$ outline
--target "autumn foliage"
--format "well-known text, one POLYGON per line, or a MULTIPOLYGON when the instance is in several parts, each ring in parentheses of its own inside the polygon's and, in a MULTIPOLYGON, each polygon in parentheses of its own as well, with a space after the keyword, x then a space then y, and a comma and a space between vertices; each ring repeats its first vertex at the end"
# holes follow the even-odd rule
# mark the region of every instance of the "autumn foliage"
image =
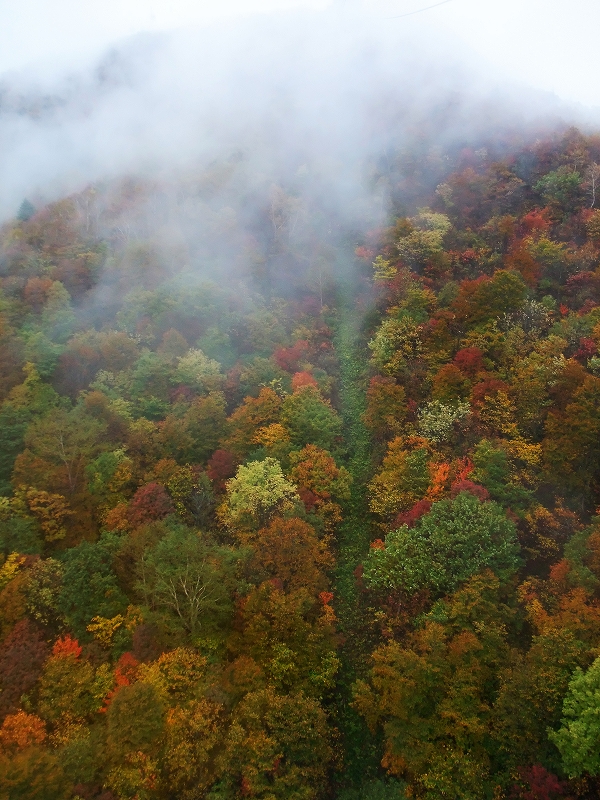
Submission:
POLYGON ((261 172, 255 214, 237 213, 256 163, 243 152, 179 178, 114 178, 36 209, 29 200, 0 233, 0 797, 49 800, 326 800, 512 800, 590 799, 600 795, 600 513, 600 214, 596 194, 600 138, 571 129, 516 141, 508 131, 476 145, 429 148, 425 131, 363 172, 389 196, 389 219, 366 233, 331 223, 326 206, 306 204, 296 189, 313 171, 309 165, 275 184, 261 172), (188 239, 192 209, 200 209, 204 227, 188 239))

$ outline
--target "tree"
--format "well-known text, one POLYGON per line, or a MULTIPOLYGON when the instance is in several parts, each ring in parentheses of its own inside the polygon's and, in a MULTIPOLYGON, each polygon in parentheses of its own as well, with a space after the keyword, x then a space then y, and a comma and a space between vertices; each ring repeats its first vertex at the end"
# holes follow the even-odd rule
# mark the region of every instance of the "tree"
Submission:
POLYGON ((475 377, 477 373, 484 370, 483 353, 478 347, 466 347, 457 351, 453 360, 453 364, 465 375, 469 377, 475 377))
MULTIPOLYGON (((460 401, 468 398, 470 391, 470 383, 457 365, 452 363, 443 365, 433 377, 432 399, 441 403, 452 404, 460 403, 460 401)), ((467 350, 476 350, 476 348, 467 348, 467 350)))
POLYGON ((33 714, 29 714, 21 710, 14 714, 6 716, 0 728, 0 744, 2 748, 9 749, 15 748, 20 749, 36 744, 42 744, 46 738, 46 732, 45 725, 42 719, 33 714))
POLYGON ((106 712, 107 722, 107 755, 113 765, 107 776, 106 785, 115 791, 119 797, 148 797, 148 791, 155 788, 158 768, 157 757, 163 743, 165 728, 165 709, 155 688, 147 683, 140 681, 122 687, 118 690, 106 712))
POLYGON ((16 709, 22 695, 27 692, 33 687, 37 680, 48 652, 48 648, 40 630, 27 619, 21 619, 4 639, 0 653, 0 717, 16 709))
POLYGON ((137 568, 137 590, 149 608, 168 613, 188 635, 194 636, 201 630, 212 629, 223 621, 231 609, 231 593, 230 584, 236 556, 228 549, 208 545, 199 534, 180 525, 171 528, 161 540, 144 552, 137 568))
POLYGON ((135 493, 128 506, 127 515, 128 520, 132 527, 136 527, 150 521, 162 519, 174 511, 174 507, 170 497, 165 488, 158 483, 153 482, 139 488, 135 493))
POLYGON ((261 461, 254 461, 239 467, 235 477, 227 481, 227 499, 221 509, 221 517, 227 526, 234 527, 238 526, 254 528, 264 527, 274 515, 292 509, 299 498, 296 487, 284 477, 280 463, 275 459, 269 457, 261 461))
POLYGON ((25 437, 26 451, 16 459, 15 474, 21 483, 33 485, 40 489, 61 489, 68 494, 73 494, 80 489, 85 476, 85 467, 97 454, 101 446, 101 436, 105 428, 100 422, 84 412, 81 407, 70 410, 58 409, 31 423, 28 428, 25 437), (30 465, 33 466, 33 476, 30 471, 30 465))
POLYGON ((61 768, 56 755, 48 748, 36 744, 20 749, 13 753, 0 753, 0 783, 5 797, 27 800, 66 800, 71 795, 67 779, 61 768))
POLYGON ((26 612, 25 593, 25 588, 27 584, 27 570, 23 569, 27 560, 14 554, 8 558, 0 572, 0 583, 5 584, 0 592, 0 637, 6 635, 16 623, 24 617, 26 612))
POLYGON ((122 687, 113 698, 107 711, 107 744, 112 757, 119 760, 126 754, 140 750, 144 753, 158 748, 164 729, 164 707, 156 690, 149 684, 141 681, 122 687))
POLYGON ((469 402, 454 402, 446 404, 438 400, 432 400, 419 410, 419 432, 427 439, 433 442, 442 442, 450 439, 455 429, 455 425, 468 416, 471 408, 469 402))
POLYGON ((130 493, 133 482, 133 461, 126 453, 125 448, 121 447, 114 450, 103 452, 86 466, 86 475, 88 479, 88 489, 90 493, 99 504, 100 509, 103 513, 119 502, 123 502, 130 493))
POLYGON ((544 232, 541 236, 534 238, 528 237, 523 244, 527 246, 510 258, 516 261, 520 255, 521 260, 529 259, 532 265, 529 271, 532 278, 539 278, 540 263, 543 269, 542 276, 547 281, 553 281, 555 285, 564 283, 569 275, 568 251, 565 243, 554 241, 544 232))
POLYGON ((0 547, 6 556, 15 553, 27 554, 40 553, 43 549, 43 543, 41 539, 39 525, 16 498, 0 498, 0 547))
POLYGON ((341 507, 336 501, 350 499, 351 474, 343 467, 338 467, 330 453, 310 443, 300 451, 290 454, 290 463, 292 467, 289 478, 298 486, 299 495, 304 502, 308 511, 315 509, 316 513, 323 517, 326 528, 330 528, 342 519, 341 507))
POLYGON ((198 467, 188 465, 181 467, 175 466, 166 479, 166 487, 173 501, 175 510, 180 517, 189 524, 204 528, 208 527, 213 523, 215 506, 215 495, 210 479, 207 474, 198 467))
POLYGON ((408 264, 418 270, 423 268, 432 258, 442 251, 444 235, 451 229, 451 222, 446 215, 432 212, 425 208, 419 210, 419 214, 412 221, 416 228, 399 239, 396 244, 400 257, 408 264))
POLYGON ((238 795, 265 800, 315 800, 320 795, 327 770, 333 756, 325 713, 318 702, 297 691, 283 695, 269 687, 247 694, 235 710, 225 744, 224 752, 217 758, 222 783, 238 795))
POLYGON ((401 437, 396 437, 388 446, 388 450, 382 464, 382 470, 369 482, 369 504, 371 511, 386 517, 394 517, 398 512, 407 510, 424 497, 429 487, 431 478, 428 466, 430 458, 427 448, 419 447, 411 451, 407 449, 405 440, 401 437))
POLYGON ((367 408, 363 416, 363 421, 367 427, 376 438, 383 439, 400 433, 406 413, 406 401, 404 388, 396 383, 393 378, 376 376, 371 379, 367 393, 367 408))
POLYGON ((318 389, 319 385, 316 379, 310 372, 304 371, 298 371, 300 372, 295 372, 292 378, 292 391, 296 392, 300 390, 305 386, 312 386, 318 389))
POLYGON ((205 393, 220 389, 224 380, 219 362, 209 358, 199 349, 192 349, 178 359, 177 368, 173 376, 173 382, 185 385, 201 393, 205 393))
POLYGON ((257 355, 249 358, 244 364, 234 368, 230 373, 230 380, 236 375, 239 384, 237 388, 240 398, 250 397, 257 398, 264 388, 269 388, 277 394, 283 397, 283 391, 288 389, 290 384, 289 375, 276 364, 274 358, 265 358, 257 355))
POLYGON ((317 598, 309 586, 285 592, 276 579, 262 583, 251 591, 238 605, 237 624, 228 642, 230 652, 239 657, 251 658, 270 682, 278 691, 287 692, 301 690, 312 697, 321 698, 334 687, 339 664, 336 654, 335 616, 329 603, 333 597, 332 593, 322 592, 317 598))
POLYGON ((71 296, 61 281, 54 281, 52 285, 48 290, 44 307, 40 316, 41 333, 54 343, 64 344, 72 333, 76 323, 76 318, 71 303, 71 296))
POLYGON ((529 648, 525 654, 515 653, 499 675, 500 687, 495 710, 494 737, 498 743, 498 749, 506 770, 511 771, 524 763, 534 763, 536 759, 551 771, 562 771, 560 755, 549 733, 560 726, 561 712, 570 681, 576 668, 587 668, 596 654, 593 649, 600 633, 600 610, 588 592, 580 587, 572 588, 578 577, 572 574, 567 561, 563 560, 552 566, 547 581, 531 576, 518 590, 534 634, 529 648))
POLYGON ((26 431, 28 426, 34 416, 46 414, 52 407, 57 405, 59 397, 50 386, 42 382, 40 375, 32 363, 28 363, 23 367, 26 377, 22 384, 12 388, 10 396, 2 405, 0 412, 0 488, 1 494, 9 494, 11 489, 10 480, 15 460, 18 454, 23 450, 26 431))
POLYGON ((556 170, 548 173, 541 178, 534 186, 535 191, 539 192, 547 204, 557 207, 566 214, 573 212, 580 197, 581 175, 566 164, 556 170))
POLYGON ((37 519, 46 542, 53 542, 65 538, 67 532, 64 526, 65 522, 73 514, 64 496, 29 487, 20 486, 15 494, 15 499, 24 501, 33 517, 37 519))
POLYGON ((205 793, 214 782, 216 777, 215 754, 221 750, 225 732, 223 721, 223 707, 202 697, 183 706, 176 706, 167 710, 166 721, 165 753, 162 759, 161 782, 170 793, 176 792, 176 796, 182 800, 194 800, 199 796, 199 792, 205 793))
POLYGON ((51 656, 45 664, 39 683, 39 712, 43 719, 56 723, 62 717, 72 720, 82 720, 100 710, 107 688, 106 681, 96 680, 95 670, 88 660, 81 657, 81 647, 67 635, 56 642, 51 656))
POLYGON ((567 785, 553 774, 549 772, 540 764, 534 764, 528 768, 522 767, 518 769, 520 784, 515 784, 512 789, 511 797, 516 799, 525 800, 553 800, 564 796, 564 792, 567 791, 567 785))
POLYGON ((405 311, 400 311, 397 316, 391 316, 383 320, 374 337, 368 344, 373 354, 373 360, 376 366, 388 376, 406 375, 414 365, 416 361, 422 357, 424 352, 424 347, 422 339, 423 330, 421 324, 413 319, 412 315, 405 311))
POLYGON ((112 566, 113 557, 118 546, 118 538, 111 534, 105 534, 94 544, 85 541, 62 554, 64 569, 61 589, 57 604, 58 610, 65 618, 70 628, 80 640, 86 641, 90 638, 86 627, 94 616, 112 618, 127 607, 127 600, 119 588, 112 566))
POLYGON ((211 672, 207 659, 196 650, 190 647, 178 647, 173 650, 161 653, 151 664, 139 665, 138 673, 145 682, 152 684, 159 694, 166 706, 185 705, 190 701, 204 697, 211 689, 214 676, 211 672))
POLYGON ((274 423, 257 429, 253 441, 256 445, 261 448, 258 453, 267 455, 281 461, 287 461, 290 453, 293 447, 288 430, 281 423, 274 423))
POLYGON ((10 494, 11 488, 10 480, 15 460, 17 456, 24 447, 24 438, 29 420, 29 412, 25 409, 17 409, 9 402, 5 402, 0 410, 0 494, 5 495, 10 494))
POLYGON ((386 781, 380 780, 369 781, 363 784, 358 788, 343 790, 338 795, 339 800, 406 800, 406 796, 404 792, 405 784, 406 783, 391 779, 386 781))
POLYGON ((471 281, 464 281, 460 287, 460 292, 452 304, 451 309, 460 321, 468 325, 475 326, 500 317, 504 314, 519 310, 525 303, 528 288, 519 273, 506 270, 497 270, 491 279, 484 276, 471 281))
POLYGON ((354 704, 374 733, 380 727, 384 734, 385 754, 382 763, 392 775, 405 778, 411 786, 413 794, 431 800, 475 800, 492 795, 492 788, 497 782, 491 772, 492 765, 488 738, 491 705, 494 698, 495 677, 507 654, 506 627, 511 618, 510 610, 500 602, 498 579, 488 571, 473 578, 451 597, 438 603, 404 642, 392 641, 379 647, 373 654, 373 665, 369 678, 356 682, 354 704))
POLYGON ((170 391, 172 384, 173 369, 168 359, 162 358, 159 354, 149 351, 144 351, 132 368, 130 391, 132 396, 136 401, 147 400, 153 398, 164 402, 168 401, 170 391))
POLYGON ((533 351, 525 358, 518 361, 513 370, 514 378, 510 393, 514 399, 519 430, 533 434, 538 441, 543 429, 544 422, 551 403, 549 391, 559 378, 566 364, 563 353, 567 345, 567 341, 553 334, 535 344, 533 351))
POLYGON ((373 276, 374 283, 383 283, 391 280, 396 276, 398 271, 396 266, 389 260, 383 258, 380 254, 373 262, 372 265, 374 271, 373 276))
POLYGON ((118 373, 130 367, 139 357, 139 347, 137 342, 124 331, 99 331, 89 329, 77 333, 68 340, 59 358, 56 379, 56 383, 60 386, 61 392, 76 398, 79 391, 86 389, 100 370, 112 373, 118 373))
POLYGON ((574 393, 572 402, 568 403, 563 414, 556 411, 549 412, 546 422, 546 434, 543 444, 546 464, 551 476, 560 483, 564 482, 585 492, 589 491, 591 482, 598 477, 598 466, 600 455, 600 379, 588 374, 581 386, 574 393))
POLYGON ((305 340, 299 340, 290 347, 281 347, 276 349, 273 355, 274 360, 281 369, 291 373, 297 372, 302 362, 306 360, 310 347, 309 342, 305 340))
POLYGON ((333 566, 333 558, 327 547, 326 541, 318 538, 313 528, 305 522, 296 518, 286 519, 274 518, 267 527, 259 530, 249 541, 254 552, 248 564, 249 572, 254 582, 261 583, 265 580, 274 580, 281 584, 285 592, 292 592, 300 588, 305 588, 314 596, 328 588, 328 582, 324 571, 333 566))
POLYGON ((493 711, 493 737, 497 749, 499 762, 506 773, 512 772, 522 764, 539 761, 551 770, 561 770, 560 755, 548 733, 559 726, 564 697, 574 670, 589 663, 588 646, 567 626, 556 625, 553 629, 534 636, 529 648, 525 653, 514 651, 498 674, 499 688, 493 711))
POLYGON ((600 658, 597 658, 585 673, 578 667, 570 681, 563 705, 563 715, 561 728, 555 732, 550 732, 550 737, 560 751, 565 772, 571 777, 578 777, 586 773, 594 776, 600 774, 600 721, 598 713, 600 706, 600 658))
POLYGON ((323 399, 318 390, 312 386, 306 386, 284 399, 281 409, 281 422, 288 429, 292 443, 297 447, 303 447, 309 444, 313 444, 326 450, 334 450, 340 436, 342 427, 341 420, 329 402, 323 399))
POLYGON ((19 208, 17 215, 17 219, 23 222, 27 222, 35 213, 35 208, 31 202, 26 198, 22 202, 19 208))
POLYGON ((183 413, 167 414, 164 420, 157 423, 158 431, 156 443, 162 454, 172 456, 182 463, 204 463, 217 447, 224 433, 226 414, 226 403, 223 393, 214 391, 205 396, 196 398, 183 413))
POLYGON ((482 439, 477 445, 473 454, 473 463, 475 468, 470 476, 472 480, 483 485, 489 492, 492 499, 516 509, 521 508, 531 500, 531 493, 513 480, 511 473, 511 467, 506 450, 501 447, 495 447, 488 439, 482 439))
POLYGON ((586 221, 586 230, 589 238, 597 243, 600 242, 600 209, 595 209, 586 221))
POLYGON ((367 586, 374 589, 389 590, 403 589, 411 594, 425 588, 439 595, 453 590, 476 573, 489 567, 504 578, 515 572, 519 562, 515 524, 507 519, 502 508, 493 502, 482 503, 470 493, 461 493, 453 500, 444 500, 433 504, 430 512, 419 519, 412 529, 405 526, 388 534, 383 548, 372 548, 366 560, 363 577, 367 586))
POLYGON ((227 479, 231 478, 235 475, 237 467, 237 461, 235 455, 227 450, 216 449, 207 463, 207 473, 214 486, 215 492, 221 492, 225 490, 227 479))
POLYGON ((39 559, 32 564, 27 573, 27 582, 24 589, 27 613, 38 624, 50 629, 58 627, 60 623, 60 615, 56 608, 62 584, 63 568, 61 562, 52 558, 39 559))
POLYGON ((248 454, 252 448, 256 431, 260 428, 273 423, 279 422, 282 400, 272 388, 262 388, 257 398, 247 396, 242 403, 227 420, 227 433, 224 442, 224 447, 236 455, 242 457, 248 454))

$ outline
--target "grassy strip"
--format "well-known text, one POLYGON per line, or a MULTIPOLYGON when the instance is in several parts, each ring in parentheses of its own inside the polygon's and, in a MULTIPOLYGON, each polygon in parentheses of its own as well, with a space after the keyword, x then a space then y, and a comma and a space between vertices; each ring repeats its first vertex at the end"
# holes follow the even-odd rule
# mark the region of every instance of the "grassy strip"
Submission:
POLYGON ((358 598, 354 570, 367 552, 371 536, 370 523, 367 510, 366 485, 370 470, 370 438, 361 418, 366 406, 366 354, 360 345, 351 314, 345 313, 336 333, 335 345, 340 365, 341 378, 340 383, 341 407, 345 437, 349 455, 347 466, 353 478, 352 496, 344 508, 344 520, 337 532, 338 554, 336 577, 336 586, 338 598, 337 610, 341 628, 345 632, 353 629, 358 598))
POLYGON ((341 666, 337 688, 337 719, 344 747, 344 764, 337 780, 341 786, 356 788, 379 773, 380 749, 361 717, 351 708, 352 686, 356 679, 364 671, 373 648, 370 631, 354 572, 363 559, 372 538, 372 528, 367 505, 366 484, 370 476, 371 463, 369 434, 361 419, 366 406, 367 362, 368 357, 365 344, 361 339, 357 318, 352 307, 340 304, 340 320, 336 330, 335 345, 340 365, 340 391, 341 409, 348 452, 347 466, 353 478, 352 496, 344 507, 344 520, 337 530, 337 562, 335 576, 335 606, 344 643, 341 649, 341 666))

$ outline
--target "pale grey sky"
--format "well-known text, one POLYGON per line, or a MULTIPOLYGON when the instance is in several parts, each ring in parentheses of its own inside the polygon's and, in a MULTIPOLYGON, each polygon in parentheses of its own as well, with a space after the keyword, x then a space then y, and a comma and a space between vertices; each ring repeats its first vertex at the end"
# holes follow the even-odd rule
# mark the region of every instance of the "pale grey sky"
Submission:
MULTIPOLYGON (((507 75, 534 87, 550 91, 567 100, 600 107, 599 50, 600 0, 451 0, 421 13, 419 18, 455 37, 458 51, 464 41, 484 59, 503 70, 507 75)), ((331 0, 0 0, 0 74, 36 63, 50 69, 97 53, 113 41, 140 31, 161 30, 202 24, 220 18, 286 8, 324 8, 333 4, 331 0)), ((380 19, 382 27, 399 29, 409 24, 410 16, 401 16, 435 4, 440 0, 334 0, 348 14, 362 13, 380 19)))

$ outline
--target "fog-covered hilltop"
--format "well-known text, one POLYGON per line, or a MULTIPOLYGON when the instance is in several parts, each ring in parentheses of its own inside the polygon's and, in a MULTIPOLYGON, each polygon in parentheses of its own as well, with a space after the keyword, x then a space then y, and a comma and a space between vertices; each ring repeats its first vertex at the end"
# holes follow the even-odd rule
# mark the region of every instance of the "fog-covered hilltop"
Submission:
POLYGON ((573 116, 546 95, 506 85, 453 40, 420 23, 419 17, 393 23, 365 17, 342 6, 326 12, 300 12, 262 16, 203 29, 139 35, 118 44, 97 63, 76 65, 66 74, 51 64, 3 77, 0 93, 0 134, 2 142, 2 180, 0 212, 5 218, 15 212, 23 197, 39 193, 48 200, 83 188, 88 183, 125 174, 155 175, 226 157, 240 150, 252 161, 254 170, 277 182, 291 179, 304 166, 308 183, 338 210, 371 196, 370 171, 383 157, 386 171, 392 167, 395 155, 406 143, 419 138, 426 154, 433 147, 465 146, 486 135, 500 147, 508 132, 528 137, 528 129, 573 116))
POLYGON ((206 29, 140 35, 118 44, 99 61, 61 73, 54 67, 5 76, 0 94, 0 130, 3 181, 0 187, 0 215, 9 219, 26 197, 34 206, 87 189, 87 223, 96 235, 148 240, 170 260, 181 261, 198 277, 230 276, 234 280, 259 271, 267 283, 303 281, 307 274, 346 270, 326 247, 382 224, 391 210, 413 212, 454 167, 465 146, 484 152, 490 161, 548 131, 570 125, 575 114, 548 95, 507 85, 448 38, 413 19, 387 25, 339 5, 328 12, 300 12, 262 16, 206 29), (286 241, 287 257, 267 242, 273 238, 286 241), (130 197, 126 203, 114 199, 122 190, 130 197))

